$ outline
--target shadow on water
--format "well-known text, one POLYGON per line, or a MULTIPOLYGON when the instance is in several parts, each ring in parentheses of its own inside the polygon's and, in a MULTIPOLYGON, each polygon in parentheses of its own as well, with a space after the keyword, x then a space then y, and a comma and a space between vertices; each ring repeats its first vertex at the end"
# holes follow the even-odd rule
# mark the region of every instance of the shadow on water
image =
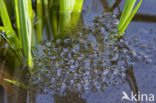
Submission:
POLYGON ((64 90, 66 91, 64 93, 67 95, 63 96, 60 95, 54 94, 53 98, 54 98, 55 103, 73 103, 74 100, 74 103, 86 103, 86 100, 81 98, 81 93, 77 92, 72 92, 68 90, 64 90))
POLYGON ((0 103, 5 103, 5 101, 4 96, 5 96, 4 92, 4 88, 0 85, 0 103))

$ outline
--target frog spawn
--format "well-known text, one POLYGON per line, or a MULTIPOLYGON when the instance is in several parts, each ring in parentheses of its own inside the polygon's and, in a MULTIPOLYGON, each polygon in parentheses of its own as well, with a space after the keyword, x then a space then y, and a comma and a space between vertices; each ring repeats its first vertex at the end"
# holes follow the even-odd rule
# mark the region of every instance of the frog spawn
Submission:
POLYGON ((35 58, 35 65, 33 70, 31 74, 30 83, 32 85, 36 85, 39 91, 47 93, 51 91, 55 93, 61 93, 67 89, 81 92, 85 92, 92 91, 94 92, 103 90, 109 86, 117 85, 124 82, 126 77, 126 70, 133 68, 134 63, 139 60, 136 54, 139 54, 128 47, 128 42, 123 38, 118 40, 117 41, 115 37, 118 32, 116 29, 117 27, 117 20, 115 16, 110 13, 104 13, 93 20, 93 26, 89 27, 85 27, 81 28, 81 32, 77 32, 73 33, 71 37, 67 37, 63 40, 57 40, 56 42, 52 41, 47 42, 42 42, 38 48, 39 56, 35 58))

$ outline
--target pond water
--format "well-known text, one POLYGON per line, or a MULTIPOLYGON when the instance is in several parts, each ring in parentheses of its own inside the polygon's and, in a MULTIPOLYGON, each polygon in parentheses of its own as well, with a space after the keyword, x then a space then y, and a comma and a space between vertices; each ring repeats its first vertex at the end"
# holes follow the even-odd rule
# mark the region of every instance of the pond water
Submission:
MULTIPOLYGON (((154 0, 144 0, 141 7, 133 20, 128 27, 124 36, 118 39, 117 40, 115 36, 118 32, 116 28, 118 21, 118 17, 124 5, 123 1, 118 5, 119 7, 114 8, 114 14, 106 12, 102 12, 107 8, 110 7, 117 1, 113 0, 84 0, 84 7, 82 14, 81 22, 77 29, 71 33, 64 39, 58 39, 56 42, 52 41, 44 41, 39 44, 38 51, 38 55, 34 59, 34 67, 30 74, 26 68, 24 69, 18 68, 13 72, 9 69, 2 66, 1 67, 0 75, 3 74, 0 78, 0 83, 3 87, 0 86, 0 103, 47 103, 133 103, 127 100, 121 101, 123 90, 130 96, 131 92, 138 93, 154 94, 156 97, 156 28, 155 30, 156 24, 156 5, 155 7, 156 1, 154 0), (3 77, 7 78, 12 79, 21 83, 20 85, 14 85, 7 83, 2 79, 3 77), (5 90, 8 94, 6 97, 5 90)), ((135 102, 138 103, 145 103, 143 102, 135 102)))

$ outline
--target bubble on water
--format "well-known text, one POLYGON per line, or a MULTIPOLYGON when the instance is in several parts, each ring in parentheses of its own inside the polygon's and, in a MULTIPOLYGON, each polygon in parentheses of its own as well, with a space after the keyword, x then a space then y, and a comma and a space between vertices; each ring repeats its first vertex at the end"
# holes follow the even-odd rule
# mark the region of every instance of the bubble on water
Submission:
POLYGON ((110 71, 109 69, 105 69, 103 73, 103 75, 106 75, 111 72, 110 71))
POLYGON ((121 72, 117 69, 115 69, 113 72, 114 75, 117 75, 121 72))
POLYGON ((51 47, 51 42, 47 42, 46 45, 47 47, 51 47))
POLYGON ((152 63, 152 59, 148 58, 145 60, 145 63, 150 64, 152 63))
POLYGON ((77 86, 78 89, 80 90, 82 87, 82 85, 78 83, 77 86))
POLYGON ((124 79, 127 77, 126 73, 122 72, 121 74, 121 78, 124 79))
POLYGON ((97 81, 95 81, 97 80, 93 81, 93 83, 95 87, 98 91, 101 89, 101 84, 97 81))

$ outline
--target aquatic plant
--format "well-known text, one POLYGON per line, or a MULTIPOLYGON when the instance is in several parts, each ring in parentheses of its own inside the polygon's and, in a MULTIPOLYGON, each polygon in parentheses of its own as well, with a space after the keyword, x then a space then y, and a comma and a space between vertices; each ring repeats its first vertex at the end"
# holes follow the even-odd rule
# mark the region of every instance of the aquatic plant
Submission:
POLYGON ((68 27, 74 27, 73 24, 76 25, 79 19, 83 4, 83 0, 50 0, 52 1, 46 0, 37 0, 33 3, 36 3, 37 8, 36 9, 36 13, 37 19, 35 19, 35 13, 33 9, 32 2, 32 0, 12 0, 11 2, 7 0, 0 0, 0 16, 2 20, 3 24, 0 28, 0 35, 6 40, 9 45, 10 49, 14 51, 16 55, 23 64, 26 57, 26 61, 29 67, 33 65, 32 52, 32 47, 35 47, 37 43, 35 42, 38 41, 38 42, 42 41, 43 31, 44 26, 46 26, 47 30, 47 37, 51 39, 53 34, 54 39, 59 36, 63 36, 63 31, 68 27), (47 21, 44 24, 43 20, 47 21), (45 19, 43 15, 43 14, 45 14, 45 19))
POLYGON ((68 32, 66 31, 70 32, 72 28, 73 29, 76 26, 79 20, 81 13, 83 4, 83 0, 62 0, 58 1, 53 1, 53 7, 51 8, 52 14, 51 12, 52 16, 52 27, 53 33, 55 37, 55 38, 64 36, 65 35, 65 31, 68 32))
POLYGON ((32 20, 34 16, 33 17, 33 12, 31 4, 31 0, 14 0, 15 7, 16 21, 17 28, 18 33, 14 30, 10 19, 8 11, 9 11, 4 0, 0 0, 0 11, 2 20, 4 27, 0 27, 5 29, 2 30, 6 33, 1 34, 7 41, 11 48, 11 50, 12 48, 20 59, 21 59, 24 57, 20 54, 23 52, 24 56, 27 60, 28 67, 29 66, 31 66, 33 62, 32 61, 31 50, 31 46, 32 28, 32 20), (23 51, 19 51, 21 48, 23 51))
POLYGON ((42 40, 43 26, 43 11, 42 0, 37 0, 37 17, 38 15, 37 20, 36 30, 37 34, 37 40, 40 41, 42 40))
MULTIPOLYGON (((38 42, 42 41, 43 31, 44 25, 46 26, 47 30, 47 38, 50 39, 56 39, 59 37, 64 37, 64 35, 72 30, 77 24, 79 20, 81 13, 83 4, 83 0, 50 0, 52 1, 46 0, 38 0, 35 2, 37 6, 36 11, 37 18, 36 25, 34 23, 35 18, 34 20, 35 15, 33 10, 32 7, 32 1, 30 0, 15 0, 11 1, 11 5, 7 0, 0 0, 0 15, 4 26, 0 26, 0 31, 3 38, 7 41, 10 46, 15 52, 21 61, 23 61, 23 57, 26 58, 28 66, 31 66, 33 63, 31 50, 32 46, 35 46, 37 40, 38 42), (13 23, 11 19, 14 15, 16 23, 13 23), (12 8, 14 8, 13 12, 10 12, 12 8), (47 21, 44 24, 43 20, 47 21), (43 15, 43 14, 45 13, 45 19, 43 15), (12 26, 15 24, 15 27, 12 26)), ((142 0, 140 0, 136 7, 135 6, 137 0, 126 0, 125 3, 124 9, 120 19, 119 24, 117 27, 119 31, 119 36, 121 36, 124 32, 130 22, 139 8, 142 2, 142 0)))
POLYGON ((19 0, 19 9, 20 7, 19 12, 20 24, 21 30, 21 34, 23 47, 24 55, 26 56, 28 65, 32 65, 32 60, 31 49, 31 45, 32 29, 32 24, 31 19, 33 19, 33 13, 31 4, 31 0, 19 0))
POLYGON ((125 3, 125 5, 121 16, 120 19, 118 27, 119 32, 120 32, 119 36, 123 35, 124 32, 127 27, 136 13, 138 10, 142 2, 142 0, 140 0, 138 4, 137 4, 135 8, 136 0, 126 0, 125 3))
POLYGON ((35 90, 29 86, 26 85, 22 82, 20 82, 6 78, 3 79, 3 80, 18 87, 22 87, 20 88, 35 90))

